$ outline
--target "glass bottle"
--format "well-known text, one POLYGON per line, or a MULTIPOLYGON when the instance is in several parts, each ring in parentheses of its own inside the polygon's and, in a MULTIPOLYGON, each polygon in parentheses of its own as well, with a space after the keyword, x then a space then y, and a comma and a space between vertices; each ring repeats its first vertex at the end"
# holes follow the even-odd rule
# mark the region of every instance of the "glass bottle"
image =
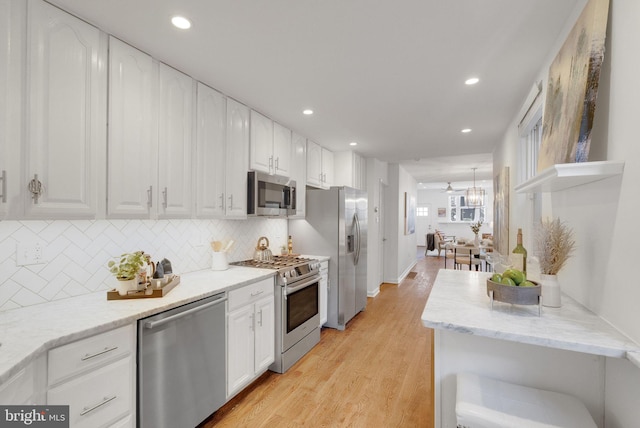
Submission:
POLYGON ((288 254, 291 255, 293 254, 293 249, 292 238, 290 234, 288 237, 288 254))
POLYGON ((514 268, 521 270, 522 272, 526 274, 526 267, 527 251, 522 244, 522 229, 519 227, 517 235, 517 244, 513 251, 514 256, 514 268))

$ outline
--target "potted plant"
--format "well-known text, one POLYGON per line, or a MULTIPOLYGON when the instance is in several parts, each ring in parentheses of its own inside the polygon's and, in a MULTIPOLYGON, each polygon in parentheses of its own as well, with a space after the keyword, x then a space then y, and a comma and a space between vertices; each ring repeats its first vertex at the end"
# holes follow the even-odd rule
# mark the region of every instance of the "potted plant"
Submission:
POLYGON ((475 223, 473 223, 470 225, 471 229, 475 236, 474 238, 474 242, 475 246, 479 246, 479 243, 478 234, 482 225, 482 221, 478 221, 475 223))
POLYGON ((565 223, 556 218, 555 220, 544 220, 537 226, 535 243, 540 266, 542 293, 542 302, 543 306, 557 307, 561 306, 560 286, 557 279, 557 275, 567 261, 573 254, 575 243, 573 232, 565 223))
POLYGON ((110 271, 115 277, 117 281, 116 289, 120 295, 126 295, 129 290, 137 290, 138 286, 138 276, 140 272, 145 266, 147 262, 147 258, 143 251, 139 251, 132 253, 123 253, 119 259, 108 261, 108 267, 110 271))

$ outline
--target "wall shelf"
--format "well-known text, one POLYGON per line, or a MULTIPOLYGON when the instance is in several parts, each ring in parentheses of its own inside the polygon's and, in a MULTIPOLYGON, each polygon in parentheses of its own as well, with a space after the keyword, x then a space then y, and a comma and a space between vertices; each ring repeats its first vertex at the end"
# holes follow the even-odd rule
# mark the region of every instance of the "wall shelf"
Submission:
POLYGON ((553 192, 590 183, 614 176, 622 174, 624 167, 624 161, 597 161, 591 162, 557 164, 552 166, 539 173, 534 177, 515 187, 515 193, 553 192))

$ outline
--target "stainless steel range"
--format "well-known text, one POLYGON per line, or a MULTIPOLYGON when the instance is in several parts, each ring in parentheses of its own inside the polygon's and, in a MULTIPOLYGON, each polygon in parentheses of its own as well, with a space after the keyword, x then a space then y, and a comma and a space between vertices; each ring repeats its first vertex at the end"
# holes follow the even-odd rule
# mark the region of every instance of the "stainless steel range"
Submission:
POLYGON ((319 270, 320 264, 317 260, 290 256, 274 256, 272 261, 261 261, 249 260, 232 263, 233 265, 275 269, 278 271, 275 283, 275 362, 268 368, 273 371, 280 373, 285 372, 320 341, 319 288, 320 275, 319 270))

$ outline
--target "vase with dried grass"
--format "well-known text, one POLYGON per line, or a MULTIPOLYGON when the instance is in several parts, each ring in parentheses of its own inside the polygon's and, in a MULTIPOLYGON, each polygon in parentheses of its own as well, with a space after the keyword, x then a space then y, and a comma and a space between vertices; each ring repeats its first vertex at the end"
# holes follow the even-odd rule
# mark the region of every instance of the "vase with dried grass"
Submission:
POLYGON ((557 278, 558 273, 572 255, 574 250, 575 244, 574 235, 572 229, 565 223, 556 218, 552 220, 542 220, 536 228, 536 234, 535 243, 539 260, 542 300, 542 305, 549 307, 561 307, 561 296, 560 285, 557 278))

